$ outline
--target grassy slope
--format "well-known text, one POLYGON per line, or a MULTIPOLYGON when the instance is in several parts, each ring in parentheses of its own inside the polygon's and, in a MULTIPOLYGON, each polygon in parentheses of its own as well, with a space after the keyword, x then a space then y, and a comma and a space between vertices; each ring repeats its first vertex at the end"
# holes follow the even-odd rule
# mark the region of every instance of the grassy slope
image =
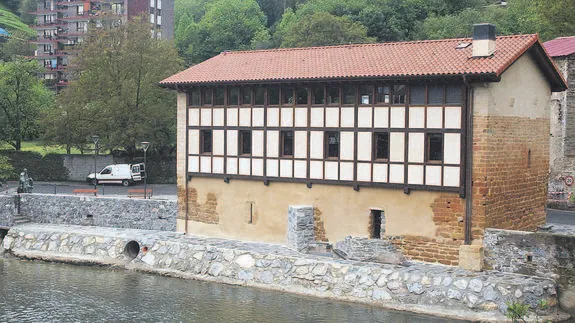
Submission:
POLYGON ((12 13, 4 7, 5 6, 0 5, 0 27, 5 29, 9 32, 20 31, 30 35, 30 36, 34 36, 36 34, 34 30, 30 28, 24 23, 20 19, 18 16, 12 13))

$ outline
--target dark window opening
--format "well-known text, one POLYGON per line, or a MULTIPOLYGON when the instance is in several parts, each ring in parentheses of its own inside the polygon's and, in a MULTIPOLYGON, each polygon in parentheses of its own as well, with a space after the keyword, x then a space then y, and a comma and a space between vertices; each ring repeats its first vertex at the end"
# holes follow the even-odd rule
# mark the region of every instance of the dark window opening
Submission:
POLYGON ((211 105, 212 103, 212 89, 205 89, 202 91, 203 95, 203 104, 206 105, 211 105))
POLYGON ((240 130, 239 133, 239 154, 242 155, 251 155, 252 145, 251 131, 249 130, 240 130))
POLYGON ((293 88, 283 88, 282 91, 283 100, 283 104, 288 105, 293 105, 294 103, 294 97, 293 88))
POLYGON ((265 89, 261 87, 259 87, 255 89, 255 105, 264 105, 265 103, 265 89))
POLYGON ((223 88, 216 88, 214 92, 214 104, 217 105, 224 105, 225 103, 224 98, 225 100, 225 89, 223 88))
POLYGON ((428 87, 428 104, 431 105, 442 105, 444 101, 443 100, 443 86, 439 85, 432 85, 428 87))
POLYGON ((425 86, 421 85, 417 85, 415 86, 411 86, 410 89, 410 104, 413 105, 424 105, 425 103, 425 86))
POLYGON ((313 104, 325 104, 325 96, 324 87, 322 86, 318 87, 314 87, 312 91, 313 91, 313 104))
POLYGON ((112 173, 112 169, 110 168, 104 168, 100 173, 101 175, 105 175, 110 174, 112 173))
POLYGON ((229 90, 228 105, 238 105, 239 103, 239 89, 237 88, 230 88, 229 90))
POLYGON ((380 210, 371 210, 370 215, 371 219, 370 220, 371 224, 370 229, 371 229, 370 236, 371 239, 381 239, 382 225, 382 211, 380 210))
POLYGON ((340 132, 330 131, 325 133, 326 153, 327 158, 339 158, 340 132))
POLYGON ((375 159, 389 159, 389 133, 375 133, 374 136, 374 145, 375 159))
POLYGON ((201 102, 200 98, 201 94, 201 92, 198 88, 197 90, 193 90, 190 94, 190 102, 191 106, 200 106, 201 102))
POLYGON ((451 85, 446 87, 446 104, 452 105, 456 105, 461 104, 462 100, 462 88, 459 86, 455 86, 451 85))
POLYGON ((339 104, 340 102, 340 97, 339 88, 337 87, 328 87, 327 90, 327 104, 339 104))
POLYGON ((353 104, 357 101, 355 99, 356 93, 356 91, 354 86, 346 86, 344 87, 343 88, 343 104, 353 104))
POLYGON ((203 154, 212 153, 213 142, 212 135, 212 130, 201 130, 200 135, 200 140, 201 144, 200 149, 200 153, 203 154))
POLYGON ((359 104, 365 105, 372 104, 373 104, 373 94, 374 86, 364 85, 359 88, 359 104))
POLYGON ((280 99, 279 88, 277 87, 271 87, 269 88, 268 89, 268 96, 269 104, 272 105, 279 105, 280 99))
POLYGON ((308 101, 308 92, 306 88, 297 88, 296 93, 296 104, 301 105, 307 105, 308 101))
POLYGON ((444 152, 443 145, 443 134, 437 133, 427 133, 427 148, 428 156, 427 161, 442 161, 444 152))
POLYGON ((292 131, 282 131, 281 134, 281 152, 282 156, 293 156, 294 152, 294 132, 292 131))
POLYGON ((389 104, 390 102, 390 87, 388 86, 378 86, 377 88, 376 97, 377 95, 376 99, 378 103, 384 103, 389 104))
POLYGON ((530 168, 531 168, 531 164, 532 156, 531 149, 528 150, 527 161, 527 167, 530 168))
POLYGON ((248 87, 246 87, 241 89, 242 104, 245 105, 251 105, 252 103, 252 95, 251 91, 252 89, 248 87))
POLYGON ((405 104, 406 95, 406 91, 407 87, 404 85, 395 85, 393 89, 393 104, 405 104))

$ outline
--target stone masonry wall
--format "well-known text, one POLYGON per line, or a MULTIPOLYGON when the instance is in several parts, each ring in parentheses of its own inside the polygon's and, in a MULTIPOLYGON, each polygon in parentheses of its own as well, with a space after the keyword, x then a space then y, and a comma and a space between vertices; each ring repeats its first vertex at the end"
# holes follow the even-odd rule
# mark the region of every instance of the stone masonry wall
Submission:
POLYGON ((303 252, 307 250, 315 241, 314 218, 314 210, 313 206, 289 206, 288 210, 287 237, 287 242, 288 246, 298 251, 303 252))
MULTIPOLYGON (((124 199, 109 197, 102 197, 41 194, 21 194, 20 205, 20 214, 29 218, 34 223, 66 224, 154 230, 175 231, 176 223, 177 206, 176 201, 162 200, 124 199)), ((14 203, 14 196, 0 196, 0 226, 4 225, 8 227, 13 225, 12 220, 16 210, 14 203)))
MULTIPOLYGON (((104 264, 188 278, 250 286, 320 297, 359 302, 385 307, 473 320, 490 321, 501 321, 505 319, 502 314, 507 308, 506 302, 523 302, 535 307, 538 300, 546 300, 550 306, 550 311, 555 311, 557 302, 553 280, 503 273, 469 272, 461 269, 436 265, 418 263, 409 267, 356 262, 301 254, 280 245, 244 242, 154 231, 54 225, 25 224, 12 228, 4 240, 3 245, 7 252, 19 257, 57 261, 104 264), (131 241, 137 242, 136 254, 130 256, 126 250, 129 242, 134 245, 131 241)), ((548 319, 556 320, 565 316, 555 316, 548 319)))

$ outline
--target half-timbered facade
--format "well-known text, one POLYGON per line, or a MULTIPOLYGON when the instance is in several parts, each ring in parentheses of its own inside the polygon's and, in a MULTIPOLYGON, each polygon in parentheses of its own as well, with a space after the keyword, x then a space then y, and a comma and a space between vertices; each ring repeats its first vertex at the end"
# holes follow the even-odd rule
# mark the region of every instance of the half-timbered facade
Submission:
POLYGON ((547 104, 551 92, 565 89, 565 83, 539 42, 537 35, 495 37, 493 25, 479 25, 473 38, 414 42, 226 52, 164 80, 161 85, 178 90, 178 192, 180 207, 178 231, 253 240, 284 242, 286 238, 287 210, 289 205, 314 205, 315 240, 335 242, 349 236, 380 237, 383 232, 414 259, 458 264, 459 246, 481 239, 485 227, 511 228, 529 230, 545 221, 545 186, 548 167, 549 114, 547 104), (512 182, 516 176, 523 178, 524 186, 512 182))

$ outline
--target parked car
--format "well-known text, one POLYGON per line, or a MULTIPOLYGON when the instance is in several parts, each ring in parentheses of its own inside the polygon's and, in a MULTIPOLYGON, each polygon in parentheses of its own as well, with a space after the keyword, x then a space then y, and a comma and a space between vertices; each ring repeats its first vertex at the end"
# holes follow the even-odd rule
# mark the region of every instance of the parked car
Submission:
POLYGON ((93 184, 105 183, 106 184, 121 184, 124 186, 128 186, 136 182, 142 181, 146 177, 145 166, 143 162, 138 164, 120 164, 108 165, 96 174, 92 173, 88 175, 86 179, 88 183, 93 184))

